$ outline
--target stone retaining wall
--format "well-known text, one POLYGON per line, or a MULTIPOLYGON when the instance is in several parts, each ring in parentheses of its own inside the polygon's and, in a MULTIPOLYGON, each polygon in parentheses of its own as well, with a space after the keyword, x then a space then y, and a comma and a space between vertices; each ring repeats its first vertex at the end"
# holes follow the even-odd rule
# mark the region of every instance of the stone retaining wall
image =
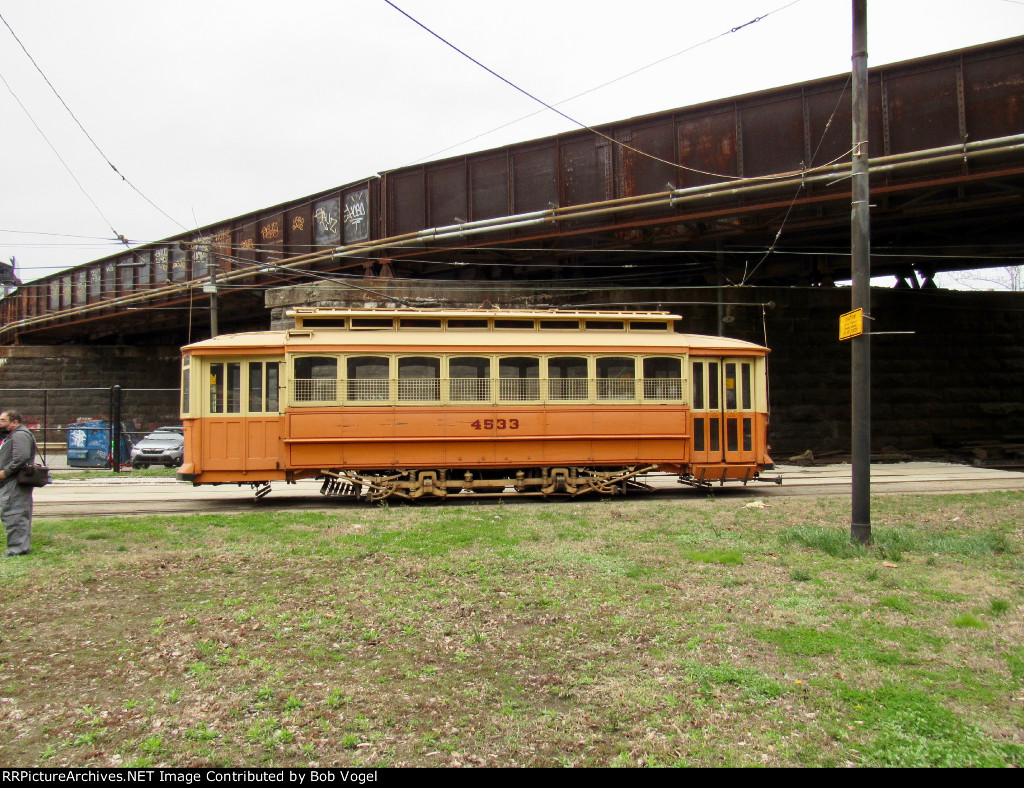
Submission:
MULTIPOLYGON (((110 388, 118 384, 122 389, 122 419, 141 431, 180 421, 178 407, 180 350, 175 347, 86 346, 0 346, 0 407, 20 410, 29 423, 42 422, 45 414, 48 426, 57 429, 79 419, 110 419, 110 388)), ((57 440, 53 434, 46 439, 57 440)))
MULTIPOLYGON (((877 452, 889 446, 903 452, 945 450, 987 443, 1024 443, 1024 294, 920 290, 873 289, 872 296, 872 447, 877 452)), ((684 332, 716 334, 719 322, 718 292, 727 303, 721 308, 724 334, 770 346, 771 440, 777 460, 811 449, 817 455, 850 450, 850 346, 838 340, 838 315, 850 310, 850 291, 845 288, 701 288, 670 291, 636 289, 602 292, 553 290, 534 297, 535 305, 662 309, 682 314, 684 332)), ((125 417, 146 426, 177 421, 178 348, 91 347, 87 346, 25 347, 0 347, 0 389, 25 389, 0 407, 20 408, 27 416, 37 409, 39 389, 122 386, 126 391, 125 417), (132 403, 132 389, 169 389, 139 402, 132 403)), ((514 285, 470 283, 414 283, 396 280, 366 281, 365 288, 384 295, 330 286, 285 287, 266 294, 275 329, 293 324, 284 312, 294 305, 373 306, 411 304, 479 307, 485 300, 502 307, 528 306, 528 299, 514 285)), ((101 392, 49 406, 63 420, 107 414, 108 393, 101 392)))

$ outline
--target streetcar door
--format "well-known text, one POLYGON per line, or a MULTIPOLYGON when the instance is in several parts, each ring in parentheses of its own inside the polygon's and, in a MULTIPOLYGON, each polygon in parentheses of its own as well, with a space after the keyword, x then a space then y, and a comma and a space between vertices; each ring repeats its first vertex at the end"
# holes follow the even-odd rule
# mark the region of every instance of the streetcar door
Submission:
POLYGON ((754 462, 754 407, 756 400, 754 388, 755 358, 693 358, 691 362, 691 411, 693 440, 691 456, 693 463, 754 462))
POLYGON ((728 463, 754 463, 754 404, 756 400, 754 393, 754 358, 741 358, 739 359, 722 359, 721 366, 723 414, 722 419, 722 443, 724 460, 728 463))

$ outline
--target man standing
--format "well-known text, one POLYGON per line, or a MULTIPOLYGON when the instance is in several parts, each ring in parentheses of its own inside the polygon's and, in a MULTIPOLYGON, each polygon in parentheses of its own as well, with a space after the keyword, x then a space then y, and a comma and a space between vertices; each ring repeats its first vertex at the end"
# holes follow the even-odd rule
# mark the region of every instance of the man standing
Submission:
POLYGON ((22 467, 34 460, 36 444, 30 430, 22 424, 22 415, 14 411, 4 411, 0 416, 0 435, 4 436, 0 447, 0 517, 6 529, 7 548, 2 557, 9 557, 28 554, 30 550, 32 506, 32 486, 18 484, 17 477, 22 467))

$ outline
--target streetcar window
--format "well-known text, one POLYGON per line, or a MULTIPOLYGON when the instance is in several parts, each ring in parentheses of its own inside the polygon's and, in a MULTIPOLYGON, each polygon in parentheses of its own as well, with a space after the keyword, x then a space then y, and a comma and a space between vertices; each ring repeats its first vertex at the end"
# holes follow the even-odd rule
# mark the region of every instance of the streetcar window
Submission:
POLYGON ((752 451, 752 435, 753 431, 752 426, 752 419, 748 418, 743 418, 743 434, 742 438, 743 442, 743 450, 746 452, 752 451))
POLYGON ((535 326, 534 320, 516 319, 494 319, 494 329, 523 329, 532 330, 535 326))
POLYGON ((580 326, 580 320, 540 320, 540 328, 544 330, 578 330, 580 326))
POLYGON ((210 413, 220 413, 224 412, 224 380, 225 382, 224 369, 225 365, 222 363, 210 363, 210 413))
POLYGON ((301 320, 301 327, 306 328, 345 328, 347 323, 346 318, 303 317, 301 320))
POLYGON ((554 400, 583 400, 589 398, 588 385, 588 366, 586 357, 554 357, 548 359, 548 398, 554 400))
POLYGON ((453 401, 490 401, 491 397, 490 377, 491 363, 490 359, 485 357, 461 357, 449 359, 449 399, 453 401))
POLYGON ((703 410, 705 406, 704 387, 704 366, 703 362, 694 362, 692 372, 693 374, 692 393, 693 409, 703 410))
POLYGON ((241 410, 241 365, 239 362, 227 363, 227 413, 239 413, 241 410))
POLYGON ((708 450, 712 452, 716 452, 720 451, 720 418, 709 418, 709 445, 708 450))
POLYGON ((190 412, 190 357, 184 357, 182 364, 181 406, 181 411, 184 415, 190 412))
POLYGON ((265 377, 266 384, 265 387, 265 411, 275 413, 279 411, 280 364, 280 362, 269 362, 266 364, 265 377))
POLYGON ((249 383, 249 397, 248 410, 253 413, 278 411, 279 362, 250 362, 248 367, 249 383))
POLYGON ((399 321, 399 328, 442 329, 442 322, 440 318, 401 318, 399 321))
POLYGON ((694 452, 705 452, 705 418, 694 418, 693 423, 693 448, 694 452))
MULTIPOLYGON (((725 398, 725 410, 737 410, 737 365, 734 363, 726 363, 724 366, 725 380, 724 378, 725 398)), ((735 447, 729 450, 736 451, 735 447)))
POLYGON ((394 320, 390 318, 352 318, 351 325, 352 329, 392 329, 394 326, 394 320))
POLYGON ((752 408, 752 365, 749 363, 744 363, 740 365, 741 369, 741 408, 748 410, 752 408))
MULTIPOLYGON (((708 362, 708 408, 712 410, 717 410, 719 406, 720 391, 719 386, 719 362, 708 362)), ((717 450, 717 445, 712 447, 712 450, 717 450)))
POLYGON ((307 356, 294 359, 293 370, 294 397, 296 402, 325 401, 333 401, 337 399, 337 381, 338 359, 334 357, 316 356, 307 356))
POLYGON ((629 323, 630 330, 668 331, 669 327, 669 323, 665 321, 656 321, 634 320, 629 323))
POLYGON ((488 321, 485 319, 461 319, 449 318, 447 321, 447 328, 452 329, 488 329, 488 321))
POLYGON ((264 403, 264 393, 263 362, 250 362, 248 366, 249 384, 249 393, 248 412, 262 412, 264 403))
POLYGON ((539 359, 528 357, 508 357, 499 359, 500 399, 507 401, 527 401, 539 399, 539 359))
POLYGON ((585 320, 585 328, 592 330, 622 330, 626 327, 624 321, 608 320, 585 320))
POLYGON ((597 399, 633 399, 635 395, 635 359, 626 357, 605 357, 597 359, 597 399))
POLYGON ((398 359, 398 399, 405 401, 435 401, 440 399, 440 359, 427 357, 404 357, 398 359))
POLYGON ((731 418, 726 419, 726 450, 730 452, 734 452, 738 451, 738 430, 737 419, 731 418))
POLYGON ((644 398, 658 400, 682 400, 682 361, 678 358, 660 358, 655 357, 643 359, 644 398))
POLYGON ((360 401, 375 400, 390 400, 390 363, 387 357, 366 356, 364 357, 348 357, 347 362, 347 399, 360 401))

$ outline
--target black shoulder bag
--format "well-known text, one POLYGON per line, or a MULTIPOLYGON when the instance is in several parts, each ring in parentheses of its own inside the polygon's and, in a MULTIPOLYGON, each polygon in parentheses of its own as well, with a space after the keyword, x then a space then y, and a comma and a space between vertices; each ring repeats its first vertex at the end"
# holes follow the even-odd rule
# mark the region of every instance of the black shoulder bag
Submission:
MULTIPOLYGON (((34 487, 43 487, 51 482, 50 472, 47 466, 36 462, 26 464, 18 471, 17 477, 17 484, 34 487)), ((32 435, 33 447, 33 458, 38 452, 38 447, 32 435)))

